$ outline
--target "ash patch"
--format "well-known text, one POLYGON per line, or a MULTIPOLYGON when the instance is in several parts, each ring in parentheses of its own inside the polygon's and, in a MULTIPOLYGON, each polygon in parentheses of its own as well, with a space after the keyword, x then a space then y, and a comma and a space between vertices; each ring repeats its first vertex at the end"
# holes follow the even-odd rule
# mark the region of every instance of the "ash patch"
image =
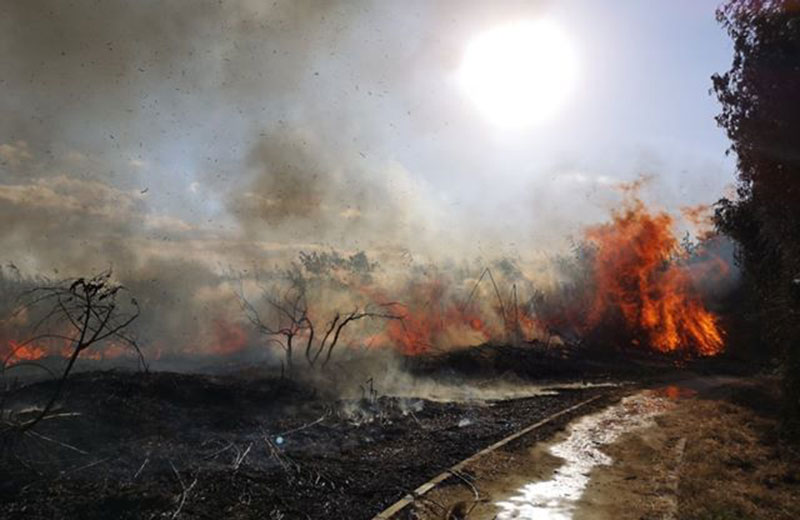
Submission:
MULTIPOLYGON (((34 435, 5 446, 1 463, 0 516, 7 518, 136 518, 149 517, 214 518, 370 518, 420 483, 498 439, 606 388, 566 390, 558 394, 486 403, 448 403, 380 396, 374 390, 355 400, 338 400, 319 394, 313 387, 281 379, 255 379, 167 373, 106 372, 77 374, 71 382, 60 416, 42 422, 34 435)), ((17 399, 32 401, 39 395, 47 395, 50 383, 38 383, 18 388, 17 399)))

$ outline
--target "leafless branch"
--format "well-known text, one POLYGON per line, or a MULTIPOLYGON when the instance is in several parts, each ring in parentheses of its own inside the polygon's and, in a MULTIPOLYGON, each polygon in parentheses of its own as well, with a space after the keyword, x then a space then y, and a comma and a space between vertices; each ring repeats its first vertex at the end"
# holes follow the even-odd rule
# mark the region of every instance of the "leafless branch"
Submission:
POLYGON ((196 476, 190 485, 186 486, 183 480, 171 460, 169 463, 178 481, 181 486, 182 490, 179 503, 177 509, 173 513, 170 518, 173 520, 177 518, 180 514, 185 504, 189 494, 198 482, 198 478, 196 476))
POLYGON ((126 330, 140 314, 138 302, 133 298, 123 306, 118 301, 117 296, 128 291, 111 279, 111 271, 106 271, 90 278, 79 278, 32 289, 24 294, 22 308, 33 309, 48 305, 43 315, 33 326, 34 331, 45 326, 57 326, 63 323, 75 330, 74 335, 52 332, 38 334, 17 346, 3 362, 0 373, 6 369, 9 362, 20 348, 37 341, 59 339, 71 346, 71 354, 54 391, 46 405, 36 417, 18 426, 19 431, 27 432, 48 415, 61 395, 67 378, 81 352, 113 337, 131 347, 138 354, 141 365, 146 369, 144 358, 134 339, 126 334, 126 330))
POLYGON ((278 343, 284 350, 287 369, 291 374, 295 341, 301 341, 305 359, 309 367, 315 367, 321 359, 319 366, 323 368, 328 364, 344 330, 348 324, 365 318, 402 319, 402 315, 392 312, 392 308, 398 304, 393 303, 363 308, 357 308, 346 314, 337 313, 328 321, 321 339, 316 333, 315 320, 309 311, 307 288, 307 283, 299 269, 295 268, 285 272, 284 279, 289 283, 288 287, 281 291, 276 287, 271 288, 261 285, 262 299, 271 316, 263 315, 252 301, 245 296, 241 280, 236 292, 242 309, 246 317, 258 332, 268 337, 268 341, 278 343))

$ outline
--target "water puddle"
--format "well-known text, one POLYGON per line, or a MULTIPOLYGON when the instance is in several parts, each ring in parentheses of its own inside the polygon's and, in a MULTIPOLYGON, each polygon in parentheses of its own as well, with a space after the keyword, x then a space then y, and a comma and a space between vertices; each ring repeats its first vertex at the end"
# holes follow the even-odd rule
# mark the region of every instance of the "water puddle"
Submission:
POLYGON ((571 426, 566 439, 551 446, 548 452, 564 461, 550 480, 530 483, 517 490, 516 494, 495 504, 498 510, 496 520, 571 520, 577 503, 589 482, 590 471, 596 466, 612 464, 612 459, 601 451, 601 447, 615 442, 621 435, 653 424, 653 418, 672 408, 676 397, 684 397, 683 392, 673 389, 668 390, 646 391, 625 398, 618 403, 596 414, 584 417, 571 426))

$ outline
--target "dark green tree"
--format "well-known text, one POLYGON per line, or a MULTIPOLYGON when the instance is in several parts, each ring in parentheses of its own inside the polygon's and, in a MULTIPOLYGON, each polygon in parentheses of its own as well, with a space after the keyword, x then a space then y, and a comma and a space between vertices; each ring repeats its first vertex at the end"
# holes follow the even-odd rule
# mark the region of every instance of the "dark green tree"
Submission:
POLYGON ((783 360, 787 427, 800 430, 800 173, 800 0, 731 0, 717 11, 717 18, 733 40, 734 54, 731 69, 724 74, 712 76, 713 89, 722 105, 717 121, 726 131, 732 143, 731 150, 736 155, 738 171, 738 193, 734 200, 722 199, 716 207, 716 223, 719 229, 732 237, 739 244, 739 259, 749 291, 752 323, 757 325, 757 336, 762 346, 783 360))

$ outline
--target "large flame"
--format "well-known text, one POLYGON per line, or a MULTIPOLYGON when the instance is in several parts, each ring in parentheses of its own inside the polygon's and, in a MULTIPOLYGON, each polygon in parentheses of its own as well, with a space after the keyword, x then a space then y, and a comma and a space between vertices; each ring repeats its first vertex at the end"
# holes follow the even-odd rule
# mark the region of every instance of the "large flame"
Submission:
POLYGON ((592 267, 596 286, 589 314, 589 325, 594 326, 610 314, 619 311, 631 333, 641 338, 658 351, 666 352, 682 350, 703 355, 719 354, 723 347, 723 334, 716 316, 706 309, 693 287, 691 277, 687 268, 674 261, 678 248, 678 242, 673 233, 673 218, 665 213, 650 213, 641 201, 633 200, 623 210, 614 212, 612 222, 587 229, 586 237, 597 247, 592 267))

